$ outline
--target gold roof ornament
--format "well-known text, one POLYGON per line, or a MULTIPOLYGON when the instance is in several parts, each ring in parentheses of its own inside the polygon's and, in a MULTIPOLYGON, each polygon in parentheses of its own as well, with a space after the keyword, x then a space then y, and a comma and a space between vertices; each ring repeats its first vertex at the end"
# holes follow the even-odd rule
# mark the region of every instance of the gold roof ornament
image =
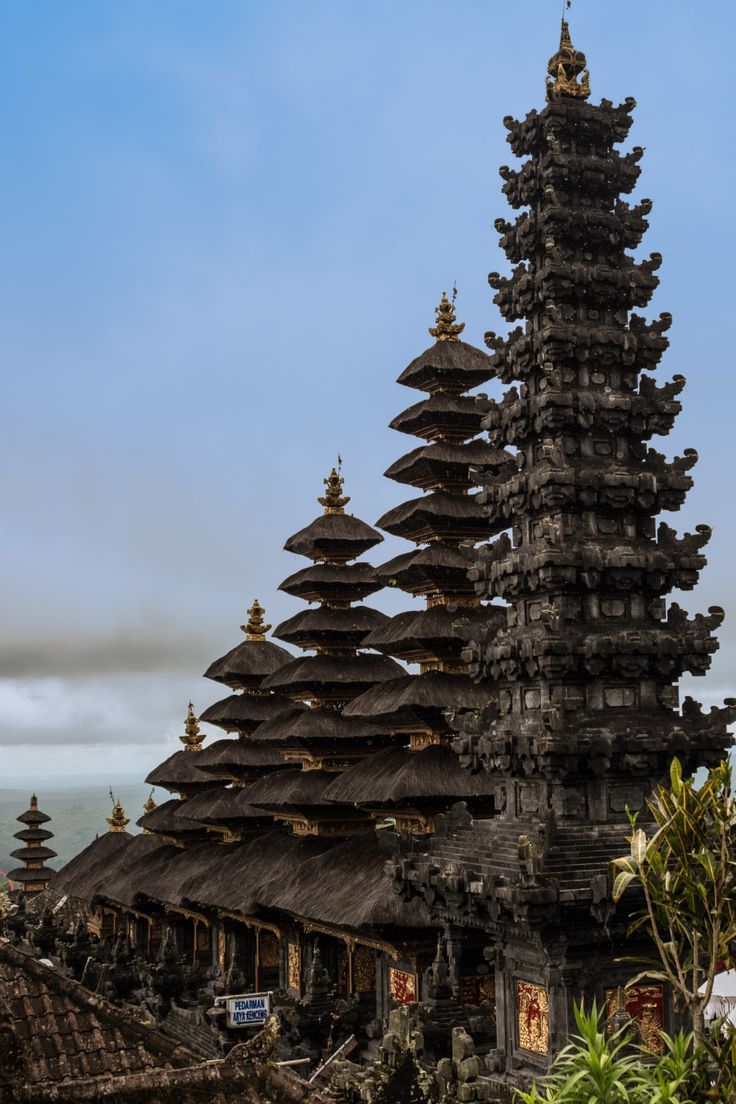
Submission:
POLYGON ((29 810, 37 810, 38 806, 38 802, 37 795, 33 793, 30 799, 29 810))
POLYGON ((558 50, 548 62, 547 99, 550 100, 559 95, 587 99, 590 94, 589 73, 584 53, 576 51, 571 41, 568 22, 563 17, 561 25, 560 44, 558 50), (577 78, 582 74, 579 84, 577 78))
POLYGON ((145 814, 149 814, 154 811, 157 807, 157 803, 153 796, 153 788, 143 806, 144 812, 145 814))
POLYGON ((246 641, 251 642, 264 641, 266 633, 273 627, 269 624, 264 624, 265 609, 256 598, 251 607, 247 610, 248 616, 248 620, 246 624, 240 626, 242 631, 246 633, 246 641))
POLYGON ((115 833, 121 833, 125 831, 130 819, 126 817, 124 809, 120 801, 114 798, 111 790, 110 795, 113 802, 113 810, 110 818, 105 818, 109 826, 109 831, 115 833))
POLYGON ((184 734, 179 738, 184 745, 185 751, 199 751, 205 738, 204 734, 200 733, 198 720, 193 709, 193 704, 189 702, 187 716, 185 722, 184 734))
POLYGON ((437 341, 458 341, 465 327, 465 323, 456 323, 455 302, 458 290, 453 286, 452 300, 448 299, 445 291, 443 291, 440 303, 435 309, 436 321, 435 325, 427 330, 431 336, 435 337, 437 341))
POLYGON ((350 500, 350 496, 342 495, 342 489, 344 485, 344 478, 340 475, 342 459, 338 457, 338 468, 333 467, 328 477, 323 481, 326 488, 325 494, 317 499, 318 503, 323 506, 325 515, 344 514, 344 508, 350 500))

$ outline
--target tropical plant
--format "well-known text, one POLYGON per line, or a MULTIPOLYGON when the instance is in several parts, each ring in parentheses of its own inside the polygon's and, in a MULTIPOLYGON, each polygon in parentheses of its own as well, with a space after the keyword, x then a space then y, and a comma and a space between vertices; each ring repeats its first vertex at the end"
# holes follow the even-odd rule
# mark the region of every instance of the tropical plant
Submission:
POLYGON ((704 1040, 704 1011, 711 998, 716 971, 733 965, 736 952, 736 800, 732 792, 732 767, 727 760, 712 769, 704 783, 698 787, 693 778, 683 779, 679 761, 674 759, 670 770, 670 790, 661 785, 648 803, 656 829, 650 837, 637 823, 637 815, 629 814, 632 827, 629 855, 614 860, 613 900, 617 901, 631 884, 640 886, 645 906, 635 914, 629 932, 646 929, 655 945, 659 959, 643 960, 646 968, 629 982, 633 985, 642 978, 657 979, 671 985, 677 1004, 688 1012, 697 1043, 704 1040))
POLYGON ((541 1087, 535 1084, 528 1092, 516 1089, 515 1104, 700 1104, 700 1100, 690 1096, 690 1086, 693 1080, 692 1037, 662 1035, 665 1053, 655 1062, 650 1054, 633 1045, 631 1035, 626 1026, 613 1033, 607 1031, 602 1010, 593 1003, 590 1012, 576 1005, 574 1012, 579 1033, 557 1056, 541 1087))

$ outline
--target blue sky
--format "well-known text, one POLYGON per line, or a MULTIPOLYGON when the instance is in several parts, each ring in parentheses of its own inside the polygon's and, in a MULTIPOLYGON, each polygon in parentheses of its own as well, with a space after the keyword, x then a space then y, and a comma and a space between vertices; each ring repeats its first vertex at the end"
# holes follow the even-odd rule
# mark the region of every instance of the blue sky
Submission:
MULTIPOLYGON (((6 0, 0 9, 3 263, 0 268, 4 538, 1 543, 0 773, 7 778, 52 769, 65 774, 145 770, 174 747, 189 696, 202 709, 218 695, 199 673, 237 640, 245 608, 257 594, 275 623, 297 607, 275 587, 299 563, 281 550, 285 538, 313 518, 322 479, 340 451, 355 513, 371 523, 403 494, 381 474, 411 443, 384 427, 413 397, 393 382, 406 363, 430 342, 426 332, 440 293, 456 279, 467 338, 480 345, 485 329, 505 330, 486 285, 487 272, 505 268, 492 221, 508 214, 496 170, 512 160, 501 119, 543 105, 545 63, 557 45, 559 0, 350 2, 267 0, 217 4, 6 0)), ((674 525, 713 524, 709 568, 698 591, 682 601, 690 611, 721 603, 729 614, 711 675, 694 688, 708 702, 733 692, 736 672, 736 597, 731 479, 736 463, 732 321, 734 233, 733 5, 717 0, 701 6, 662 0, 576 0, 570 14, 574 40, 588 54, 594 98, 638 99, 632 142, 647 148, 638 194, 656 201, 643 251, 663 252, 662 283, 649 311, 671 310, 675 320, 659 379, 686 374, 685 409, 665 450, 699 449, 695 491, 674 525)))

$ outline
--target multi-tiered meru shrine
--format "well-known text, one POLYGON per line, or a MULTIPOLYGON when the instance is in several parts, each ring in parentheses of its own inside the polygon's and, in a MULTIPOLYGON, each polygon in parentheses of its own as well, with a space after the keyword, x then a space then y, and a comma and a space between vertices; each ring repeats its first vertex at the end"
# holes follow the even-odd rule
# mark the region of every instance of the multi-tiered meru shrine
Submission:
MULTIPOLYGON (((359 1055, 369 1055, 396 1002, 410 1005, 432 1056, 448 1053, 452 1027, 464 1026, 499 1083, 543 1070, 571 1033, 573 1002, 584 997, 611 1007, 631 968, 621 961, 630 903, 612 906, 608 863, 627 849, 628 809, 639 811, 676 754, 690 771, 723 756, 736 703, 705 713, 693 699, 678 700, 677 682, 684 673, 703 675, 709 667, 723 610, 690 616, 666 596, 696 585, 710 529, 680 536, 658 516, 683 505, 696 453, 669 460, 650 444, 674 425, 684 378, 658 384, 651 375, 667 346, 668 314, 648 322, 639 314, 657 285, 660 255, 634 260, 652 202, 626 203, 638 180, 642 149, 618 152, 631 127, 634 102, 591 104, 586 64, 564 25, 559 50, 549 62, 547 105, 521 122, 504 120, 520 169, 502 168, 503 191, 518 217, 496 222, 512 273, 490 276, 496 304, 513 327, 506 337, 486 335, 491 355, 462 342, 453 301, 443 296, 431 334, 437 340, 400 375, 400 382, 427 394, 391 424, 425 442, 388 468, 387 476, 420 492, 379 519, 379 527, 418 546, 377 568, 357 558, 380 542, 381 534, 348 513, 339 470, 328 477, 323 513, 285 546, 312 561, 281 585, 286 592, 316 605, 279 625, 278 637, 310 653, 301 658, 266 641, 261 607, 254 605, 243 642, 206 672, 234 692, 201 716, 232 735, 207 746, 190 710, 184 747, 148 777, 180 796, 144 814, 144 835, 101 838, 57 876, 54 890, 86 899, 99 933, 126 932, 144 956, 156 958, 172 945, 227 990, 272 988, 286 1026, 283 1047, 312 1055, 354 1033, 359 1055), (361 603, 384 586, 398 587, 427 605, 390 618, 361 603), (509 388, 495 399, 472 393, 493 379, 509 388)), ((626 993, 627 1008, 651 1048, 675 1021, 670 993, 660 983, 640 983, 626 993)))

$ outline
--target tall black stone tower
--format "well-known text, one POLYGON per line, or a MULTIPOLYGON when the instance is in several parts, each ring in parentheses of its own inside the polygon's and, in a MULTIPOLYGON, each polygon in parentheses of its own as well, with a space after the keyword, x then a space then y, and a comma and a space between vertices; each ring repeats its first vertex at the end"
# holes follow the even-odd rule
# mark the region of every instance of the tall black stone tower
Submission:
MULTIPOLYGON (((615 914, 609 899, 608 861, 628 850, 626 808, 639 809, 676 754, 687 770, 719 761, 730 741, 725 727, 736 714, 735 702, 706 713, 689 697, 679 704, 677 682, 684 673, 704 675, 718 645, 712 633, 724 616, 720 607, 691 617, 667 597, 674 589, 691 590, 704 566, 708 526, 681 537, 657 516, 680 508, 692 483, 693 449, 671 461, 651 447, 652 437, 668 434, 679 411, 683 376, 659 386, 651 376, 668 344, 669 314, 648 322, 633 310, 646 306, 658 282, 659 253, 638 261, 631 256, 646 230, 649 199, 632 206, 622 199, 636 184, 643 150, 617 151, 629 132, 635 102, 590 104, 585 56, 574 49, 564 21, 559 50, 549 62, 547 106, 519 121, 504 119, 512 151, 525 160, 520 169, 501 168, 507 200, 522 212, 512 222, 496 221, 504 251, 514 267, 510 276, 490 275, 496 303, 508 322, 522 322, 503 339, 487 334, 497 378, 511 386, 500 402, 485 400, 485 425, 492 446, 516 449, 517 471, 487 485, 479 498, 500 537, 485 546, 473 574, 479 596, 510 602, 506 628, 472 632, 465 655, 479 679, 494 687, 498 705, 464 717, 454 747, 469 770, 485 768, 497 777, 496 819, 476 822, 458 811, 441 826, 427 855, 406 856, 396 866, 404 891, 424 893, 442 922, 485 929, 496 974, 498 1068, 514 1076, 544 1068, 574 1028, 571 1004, 583 995, 610 1002, 632 970, 617 961, 625 938, 627 902, 615 914), (458 876, 457 846, 465 856, 458 876)), ((654 1047, 658 1027, 671 1025, 670 995, 654 983, 629 992, 628 1006, 654 1047)))

